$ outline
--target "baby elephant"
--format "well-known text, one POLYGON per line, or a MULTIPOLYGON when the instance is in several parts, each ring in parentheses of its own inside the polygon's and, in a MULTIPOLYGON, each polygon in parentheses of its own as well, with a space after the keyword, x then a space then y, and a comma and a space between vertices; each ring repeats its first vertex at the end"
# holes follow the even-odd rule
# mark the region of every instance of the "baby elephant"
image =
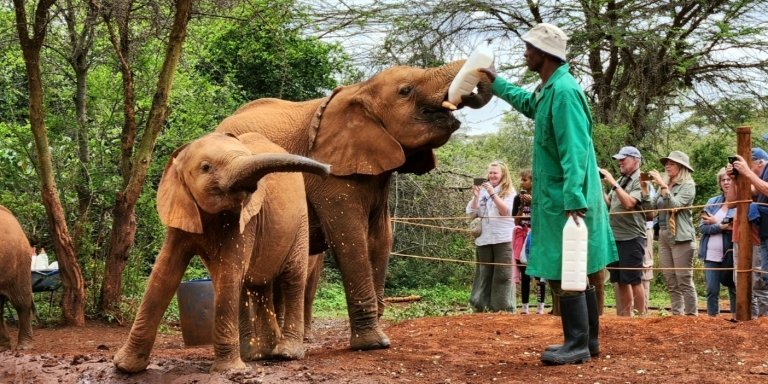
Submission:
POLYGON ((7 208, 0 206, 0 265, 4 271, 0 275, 0 351, 11 350, 10 338, 3 319, 5 301, 10 301, 17 312, 19 320, 19 329, 17 349, 21 350, 32 348, 32 339, 31 316, 33 305, 33 296, 31 282, 31 275, 30 244, 21 226, 15 217, 7 208))
POLYGON ((308 248, 308 214, 302 172, 325 175, 330 171, 328 166, 304 157, 291 155, 259 134, 247 134, 237 137, 214 132, 177 149, 166 165, 157 193, 157 209, 163 223, 168 227, 162 248, 150 275, 146 290, 128 339, 114 357, 113 362, 120 371, 137 372, 146 369, 161 318, 179 285, 185 270, 194 254, 200 256, 211 275, 214 287, 214 343, 215 359, 210 371, 247 368, 240 357, 247 359, 269 357, 296 359, 303 357, 303 296, 306 276, 308 248), (278 329, 270 301, 273 280, 287 292, 285 328, 278 329), (240 346, 239 330, 244 324, 244 329, 256 329, 256 335, 248 335, 248 344, 240 346), (250 306, 251 301, 260 305, 250 306))

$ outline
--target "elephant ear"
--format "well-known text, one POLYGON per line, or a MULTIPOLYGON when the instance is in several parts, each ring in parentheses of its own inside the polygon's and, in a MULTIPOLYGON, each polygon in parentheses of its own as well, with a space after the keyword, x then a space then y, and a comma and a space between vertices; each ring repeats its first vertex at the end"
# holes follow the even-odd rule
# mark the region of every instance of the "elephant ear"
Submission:
POLYGON ((187 232, 201 234, 203 234, 202 223, 198 207, 191 193, 188 189, 179 170, 179 166, 176 160, 177 154, 187 146, 184 145, 173 153, 165 167, 157 192, 157 209, 162 223, 169 227, 180 229, 187 232))
POLYGON ((405 163, 397 169, 397 173, 412 173, 420 175, 428 172, 437 167, 437 160, 432 149, 427 150, 419 151, 407 156, 405 163))
POLYGON ((309 157, 331 165, 331 174, 339 176, 358 174, 375 175, 398 168, 405 162, 405 155, 399 142, 386 131, 379 118, 366 107, 365 96, 355 95, 355 86, 336 89, 325 109, 319 117, 319 124, 311 124, 309 135, 315 139, 310 145, 309 157))

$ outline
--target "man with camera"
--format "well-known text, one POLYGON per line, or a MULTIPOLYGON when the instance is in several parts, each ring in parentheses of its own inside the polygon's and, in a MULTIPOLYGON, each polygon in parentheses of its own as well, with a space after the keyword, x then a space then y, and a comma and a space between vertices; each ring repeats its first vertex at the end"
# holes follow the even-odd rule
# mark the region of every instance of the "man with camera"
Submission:
POLYGON ((605 184, 611 187, 604 197, 610 212, 610 224, 613 231, 618 252, 619 260, 608 265, 610 273, 610 279, 614 286, 616 294, 616 310, 618 316, 632 316, 633 310, 638 314, 643 316, 646 312, 645 291, 642 284, 642 272, 646 243, 646 219, 642 206, 649 201, 648 184, 650 176, 640 171, 640 167, 642 156, 638 149, 632 146, 625 146, 613 157, 617 162, 622 176, 617 181, 610 172, 605 169, 600 169, 601 176, 605 184), (646 184, 643 189, 642 183, 646 184))
MULTIPOLYGON (((752 186, 753 200, 757 203, 750 207, 750 221, 756 224, 758 234, 760 241, 759 246, 755 245, 753 252, 753 267, 762 271, 768 271, 768 168, 768 153, 763 149, 756 147, 751 150, 751 166, 740 156, 729 157, 729 163, 727 167, 727 172, 734 180, 738 177, 746 177, 752 186), (760 214, 754 222, 752 213, 753 208, 760 214)), ((768 272, 754 274, 752 292, 753 296, 752 311, 753 317, 768 316, 768 272)), ((737 183, 733 183, 731 189, 731 196, 735 201, 737 194, 737 183)), ((734 256, 738 257, 738 249, 737 238, 734 236, 734 256)))

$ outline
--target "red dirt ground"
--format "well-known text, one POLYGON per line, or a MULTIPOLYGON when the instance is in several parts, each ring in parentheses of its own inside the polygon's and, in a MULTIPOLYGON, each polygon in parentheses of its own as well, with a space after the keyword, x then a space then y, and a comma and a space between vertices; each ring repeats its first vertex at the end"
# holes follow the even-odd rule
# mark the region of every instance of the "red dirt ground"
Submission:
POLYGON ((768 318, 736 323, 728 321, 729 315, 718 317, 675 317, 619 318, 609 313, 601 318, 601 356, 585 364, 554 367, 540 365, 539 355, 545 345, 562 341, 559 318, 549 315, 475 314, 411 320, 385 326, 393 346, 385 350, 357 352, 348 349, 348 326, 344 320, 320 320, 315 323, 316 337, 308 346, 307 358, 300 361, 273 361, 248 363, 252 370, 245 373, 207 374, 213 358, 212 348, 184 348, 180 333, 176 330, 158 337, 149 367, 145 372, 133 375, 121 374, 114 369, 111 358, 128 333, 129 328, 90 322, 83 328, 41 328, 35 330, 35 347, 30 351, 0 353, 0 383, 340 383, 663 383, 745 383, 768 382, 768 318))

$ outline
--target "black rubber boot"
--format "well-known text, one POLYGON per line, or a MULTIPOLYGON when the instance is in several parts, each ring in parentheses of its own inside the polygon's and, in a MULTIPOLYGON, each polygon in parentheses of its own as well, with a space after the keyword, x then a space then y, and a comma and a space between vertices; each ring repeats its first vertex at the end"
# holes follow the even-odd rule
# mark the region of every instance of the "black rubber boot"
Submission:
POLYGON ((583 293, 571 296, 560 296, 561 320, 565 342, 561 347, 554 350, 545 351, 541 356, 540 360, 547 365, 579 364, 589 361, 591 358, 588 346, 589 332, 589 320, 586 295, 583 293))
MULTIPOLYGON (((591 357, 600 355, 599 337, 599 308, 595 287, 591 286, 585 291, 588 314, 589 328, 589 337, 588 344, 591 357)), ((554 351, 560 348, 563 345, 550 345, 545 348, 545 351, 554 351)))
POLYGON ((598 299, 595 288, 594 286, 590 286, 585 292, 588 315, 589 333, 588 345, 591 356, 597 356, 600 354, 599 333, 599 323, 600 313, 601 313, 598 299))

